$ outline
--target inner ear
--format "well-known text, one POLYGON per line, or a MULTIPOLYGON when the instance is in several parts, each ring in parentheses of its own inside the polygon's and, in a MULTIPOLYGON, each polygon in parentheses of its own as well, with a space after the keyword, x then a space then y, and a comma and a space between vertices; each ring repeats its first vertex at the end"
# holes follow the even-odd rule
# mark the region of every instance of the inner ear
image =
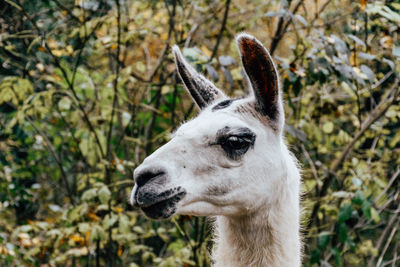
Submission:
POLYGON ((272 120, 278 120, 281 111, 280 104, 278 75, 272 59, 270 55, 266 49, 257 39, 250 35, 246 34, 242 34, 237 37, 237 41, 243 66, 247 75, 255 96, 258 105, 257 106, 262 115, 267 116, 272 120))
POLYGON ((185 87, 194 101, 201 110, 213 102, 217 99, 227 98, 225 94, 220 90, 210 81, 202 75, 195 70, 185 59, 177 46, 173 46, 172 50, 175 58, 175 62, 177 67, 177 71, 185 87))

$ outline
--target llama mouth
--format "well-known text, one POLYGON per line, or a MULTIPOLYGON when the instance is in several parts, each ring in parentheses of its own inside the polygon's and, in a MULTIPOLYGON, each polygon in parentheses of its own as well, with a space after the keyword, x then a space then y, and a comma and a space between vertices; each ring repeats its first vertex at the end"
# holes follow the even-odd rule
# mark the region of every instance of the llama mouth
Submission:
POLYGON ((175 213, 176 209, 176 204, 186 195, 186 191, 184 190, 179 192, 173 196, 155 203, 148 206, 142 206, 141 208, 143 212, 144 212, 146 216, 152 219, 165 219, 169 218, 175 213))

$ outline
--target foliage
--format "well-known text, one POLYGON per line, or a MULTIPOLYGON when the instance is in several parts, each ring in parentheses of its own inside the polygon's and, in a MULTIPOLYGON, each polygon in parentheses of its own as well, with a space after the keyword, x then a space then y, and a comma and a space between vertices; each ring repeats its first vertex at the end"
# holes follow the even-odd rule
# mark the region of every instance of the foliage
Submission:
POLYGON ((304 266, 396 266, 400 261, 400 235, 398 229, 400 221, 399 167, 400 161, 399 42, 400 6, 399 1, 268 1, 199 1, 65 0, 7 0, 0 3, 0 241, 0 265, 5 266, 59 266, 208 266, 211 243, 209 224, 204 218, 184 216, 161 222, 150 221, 128 205, 127 200, 133 184, 132 170, 152 151, 168 140, 170 134, 180 123, 196 114, 177 77, 170 50, 171 45, 178 44, 190 62, 232 96, 243 96, 247 89, 241 73, 234 40, 235 34, 244 31, 252 33, 268 45, 277 62, 286 104, 287 140, 303 168, 304 200, 304 266))

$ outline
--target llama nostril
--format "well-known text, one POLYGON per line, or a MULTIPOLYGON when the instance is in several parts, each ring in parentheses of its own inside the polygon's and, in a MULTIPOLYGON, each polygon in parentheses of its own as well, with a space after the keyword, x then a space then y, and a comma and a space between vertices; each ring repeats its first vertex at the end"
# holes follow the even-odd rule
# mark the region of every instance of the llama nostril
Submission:
POLYGON ((152 180, 155 178, 165 175, 166 173, 164 170, 160 169, 146 169, 136 174, 134 180, 135 178, 135 183, 136 183, 138 187, 140 187, 144 185, 151 180, 152 180))

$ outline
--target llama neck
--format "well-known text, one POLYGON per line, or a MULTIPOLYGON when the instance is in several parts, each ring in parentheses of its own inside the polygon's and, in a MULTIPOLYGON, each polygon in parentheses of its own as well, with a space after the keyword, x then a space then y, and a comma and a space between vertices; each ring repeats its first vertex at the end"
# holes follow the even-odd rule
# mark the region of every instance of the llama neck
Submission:
POLYGON ((217 217, 216 222, 216 248, 213 255, 215 263, 215 267, 226 266, 276 266, 299 267, 301 262, 300 257, 299 216, 299 199, 298 195, 292 196, 288 193, 286 197, 284 196, 274 205, 258 211, 256 213, 235 218, 222 216, 217 217))

